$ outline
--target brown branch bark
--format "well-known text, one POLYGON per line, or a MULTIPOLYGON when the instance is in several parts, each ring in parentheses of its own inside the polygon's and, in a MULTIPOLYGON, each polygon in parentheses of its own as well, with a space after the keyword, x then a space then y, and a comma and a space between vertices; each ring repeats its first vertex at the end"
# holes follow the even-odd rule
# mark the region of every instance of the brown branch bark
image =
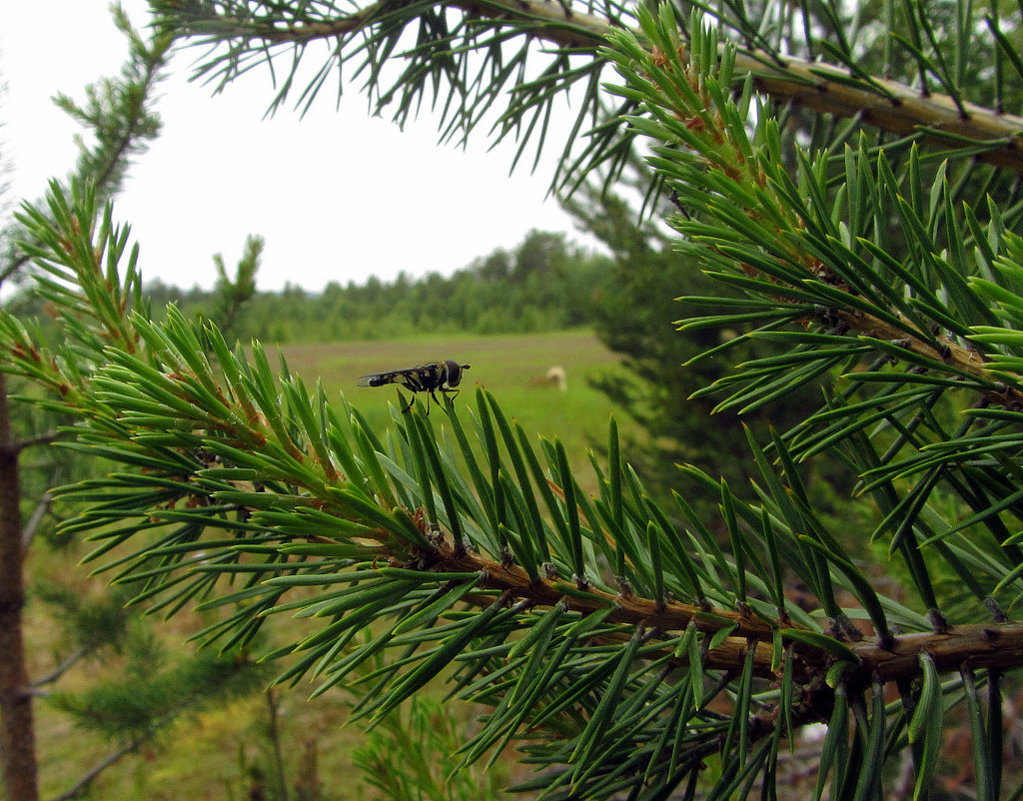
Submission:
POLYGON ((62 436, 60 432, 54 431, 39 434, 20 440, 15 443, 15 448, 19 451, 36 446, 50 444, 59 440, 62 436))
MULTIPOLYGON (((819 112, 845 118, 860 115, 865 123, 898 136, 924 132, 924 141, 948 149, 974 147, 979 143, 990 143, 991 149, 976 156, 979 160, 1023 174, 1023 117, 996 112, 970 103, 956 104, 949 95, 921 93, 918 89, 882 78, 850 83, 851 73, 839 67, 786 56, 781 60, 763 51, 738 51, 735 64, 737 75, 752 74, 759 90, 781 102, 791 102, 819 112)), ((577 52, 596 52, 615 28, 606 18, 575 12, 556 0, 447 0, 439 5, 462 10, 466 15, 493 20, 521 28, 526 35, 577 52)), ((235 21, 240 38, 257 39, 270 44, 303 44, 312 40, 349 36, 371 26, 377 16, 390 8, 385 0, 334 20, 279 27, 263 26, 226 17, 218 18, 219 25, 207 29, 198 24, 182 23, 183 33, 228 36, 222 23, 235 21)))
MULTIPOLYGON (((754 615, 725 609, 711 609, 675 602, 660 605, 651 599, 610 594, 594 587, 581 588, 574 582, 544 579, 534 582, 519 566, 506 566, 472 553, 456 554, 450 545, 444 542, 438 544, 432 569, 447 572, 483 571, 480 587, 508 592, 514 601, 526 600, 535 606, 550 607, 560 601, 569 609, 587 615, 613 604, 617 608, 607 617, 608 622, 643 626, 673 633, 682 632, 692 623, 708 636, 728 628, 732 630, 719 646, 707 652, 704 666, 711 669, 741 671, 750 648, 756 649, 755 672, 763 678, 778 678, 773 665, 773 635, 780 622, 766 620, 754 615)), ((874 678, 885 682, 918 677, 921 671, 919 656, 924 653, 931 655, 939 672, 951 672, 965 665, 974 668, 1023 668, 1023 622, 1009 622, 953 627, 944 632, 903 635, 883 644, 877 637, 845 644, 861 663, 844 676, 850 684, 867 686, 874 678)), ((835 659, 829 652, 790 639, 787 643, 798 656, 797 680, 806 683, 818 678, 823 686, 824 674, 835 659)), ((493 598, 478 599, 484 605, 492 604, 493 598)))
POLYGON ((908 635, 895 638, 891 644, 882 647, 875 643, 857 644, 851 648, 863 659, 861 670, 867 678, 872 674, 884 682, 915 677, 920 673, 919 656, 925 652, 932 657, 939 672, 949 672, 965 666, 972 669, 985 668, 1017 668, 1023 665, 1023 622, 1007 622, 987 625, 972 625, 956 627, 942 633, 908 635))
POLYGON ((907 331, 871 315, 843 310, 837 310, 834 315, 848 328, 864 336, 890 343, 901 342, 901 347, 947 366, 960 375, 974 378, 997 389, 980 390, 981 396, 988 402, 1014 409, 1023 408, 1023 392, 1006 385, 989 373, 989 363, 984 356, 942 336, 936 336, 937 348, 930 342, 916 336, 909 335, 907 331))
POLYGON ((25 602, 24 569, 25 554, 20 507, 19 449, 11 427, 5 375, 0 374, 0 759, 3 779, 10 801, 38 801, 38 773, 35 745, 32 698, 25 660, 26 656, 23 634, 23 609, 25 602))

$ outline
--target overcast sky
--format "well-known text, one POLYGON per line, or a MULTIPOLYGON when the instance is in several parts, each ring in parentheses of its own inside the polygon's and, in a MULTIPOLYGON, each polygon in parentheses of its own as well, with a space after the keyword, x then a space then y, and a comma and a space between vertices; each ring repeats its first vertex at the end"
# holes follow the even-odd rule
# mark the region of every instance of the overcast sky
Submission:
MULTIPOLYGON (((162 135, 136 164, 114 210, 118 219, 130 223, 140 245, 143 276, 184 287, 213 285, 212 254, 220 252, 233 267, 249 232, 263 235, 267 242, 258 286, 265 290, 282 288, 286 281, 316 291, 330 281, 363 281, 372 274, 389 281, 402 269, 416 277, 431 271, 449 273, 498 247, 512 248, 531 228, 569 232, 575 241, 587 241, 553 200, 545 198, 553 170, 553 157, 532 174, 522 166, 509 178, 513 150, 508 147, 489 152, 482 137, 467 151, 437 144, 436 124, 422 118, 401 131, 391 121, 369 117, 365 98, 353 91, 345 95, 339 112, 327 87, 304 119, 289 110, 263 120, 272 91, 265 69, 215 97, 207 87, 187 81, 189 67, 201 51, 187 49, 175 55, 158 107, 164 123, 162 135)), ((80 100, 85 84, 118 71, 127 53, 124 37, 114 28, 105 0, 51 0, 45 3, 0 2, 0 75, 8 88, 0 103, 0 149, 14 198, 38 198, 49 176, 64 176, 75 160, 74 125, 49 99, 60 90, 80 100)), ((145 0, 123 2, 136 24, 146 22, 145 0)))

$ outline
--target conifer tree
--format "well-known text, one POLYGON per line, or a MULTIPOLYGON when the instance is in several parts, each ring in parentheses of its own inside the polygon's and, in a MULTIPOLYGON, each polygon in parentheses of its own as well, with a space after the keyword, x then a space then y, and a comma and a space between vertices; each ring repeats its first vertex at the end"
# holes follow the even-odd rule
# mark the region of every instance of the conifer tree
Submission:
POLYGON ((561 443, 532 439, 482 386, 425 414, 402 397, 389 431, 373 430, 348 402, 335 403, 286 369, 275 373, 261 348, 233 348, 212 324, 199 329, 173 310, 158 325, 139 312, 140 278, 135 259, 123 264, 129 235, 86 184, 50 191, 49 214, 26 208, 30 255, 47 274, 39 290, 68 314, 69 345, 54 350, 12 316, 1 321, 6 365, 49 389, 45 404, 80 416, 75 446, 120 464, 110 475, 65 490, 97 533, 94 556, 147 583, 138 598, 176 607, 195 599, 223 613, 204 633, 208 646, 226 648, 251 640, 269 616, 291 614, 320 624, 273 653, 283 682, 316 680, 316 695, 342 685, 358 693, 353 716, 372 725, 434 681, 489 709, 458 751, 463 764, 494 760, 511 745, 536 772, 517 786, 546 798, 777 797, 801 728, 816 722, 827 726, 811 792, 834 799, 935 795, 945 731, 961 718, 969 731, 976 798, 1019 797, 1021 772, 1004 759, 1004 698, 1023 664, 1023 623, 1012 614, 1023 585, 1023 430, 1021 118, 1013 115, 1023 75, 1016 10, 968 3, 721 3, 719 8, 502 0, 368 4, 163 1, 161 24, 210 48, 199 73, 228 85, 240 72, 283 52, 293 56, 271 104, 315 102, 335 68, 361 67, 371 98, 403 120, 438 93, 446 137, 469 136, 491 108, 499 111, 496 132, 541 146, 562 93, 581 85, 580 110, 557 182, 563 186, 644 152, 673 203, 679 270, 700 270, 733 292, 726 314, 717 295, 687 298, 716 312, 684 321, 686 329, 725 326, 740 333, 728 343, 765 340, 783 345, 780 354, 747 360, 700 393, 723 393, 718 407, 749 412, 808 384, 820 386, 821 407, 798 425, 749 438, 750 497, 703 470, 681 465, 670 509, 648 496, 610 426, 606 459, 593 458, 599 493, 583 493, 561 443), (825 521, 802 481, 802 463, 818 455, 847 464, 856 479, 848 489, 873 511, 825 521), (297 91, 298 67, 325 41, 312 81, 297 91), (695 502, 710 497, 720 513, 706 517, 695 502))

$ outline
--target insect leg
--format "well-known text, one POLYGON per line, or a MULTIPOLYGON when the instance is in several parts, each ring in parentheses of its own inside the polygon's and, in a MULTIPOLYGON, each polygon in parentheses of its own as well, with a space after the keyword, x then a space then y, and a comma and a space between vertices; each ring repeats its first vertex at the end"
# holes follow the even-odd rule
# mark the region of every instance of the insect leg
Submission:
POLYGON ((427 396, 427 400, 426 415, 429 416, 430 406, 430 399, 432 398, 434 402, 439 403, 435 393, 435 389, 431 387, 427 396))
POLYGON ((450 402, 459 394, 460 390, 447 387, 442 387, 440 391, 443 393, 446 402, 450 402))
POLYGON ((416 399, 416 393, 422 391, 423 387, 418 377, 411 374, 404 374, 401 380, 402 385, 412 393, 412 395, 408 403, 402 411, 403 414, 410 411, 416 399))

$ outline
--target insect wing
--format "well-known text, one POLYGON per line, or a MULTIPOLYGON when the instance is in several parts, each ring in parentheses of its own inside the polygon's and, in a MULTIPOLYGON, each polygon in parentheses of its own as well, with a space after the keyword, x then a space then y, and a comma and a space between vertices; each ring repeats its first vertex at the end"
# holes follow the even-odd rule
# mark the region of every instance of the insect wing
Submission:
POLYGON ((407 374, 415 372, 414 368, 381 372, 365 375, 359 378, 357 382, 357 386, 364 387, 375 387, 397 382, 401 381, 407 374))

